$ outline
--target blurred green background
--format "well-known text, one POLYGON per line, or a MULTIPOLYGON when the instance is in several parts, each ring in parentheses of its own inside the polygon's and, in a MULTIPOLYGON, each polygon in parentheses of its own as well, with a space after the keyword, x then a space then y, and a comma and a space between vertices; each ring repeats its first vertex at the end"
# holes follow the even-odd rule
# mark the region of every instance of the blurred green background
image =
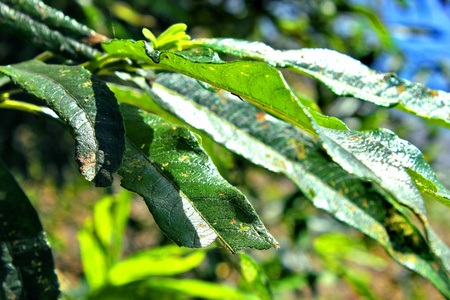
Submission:
MULTIPOLYGON (((427 281, 393 262, 380 246, 358 232, 338 222, 312 206, 288 179, 260 168, 216 145, 209 145, 209 153, 214 153, 224 177, 246 194, 270 231, 280 243, 281 250, 246 251, 262 266, 276 299, 443 299, 427 281)), ((195 0, 163 1, 56 0, 44 2, 109 37, 143 39, 141 31, 144 26, 157 35, 174 23, 186 23, 191 37, 229 37, 261 41, 280 49, 296 49, 304 47, 329 48, 349 55, 369 65, 388 55, 392 65, 392 71, 397 71, 407 57, 383 22, 379 13, 359 1, 319 0, 293 1, 195 0)), ((86 218, 91 218, 95 203, 104 196, 121 192, 118 177, 110 189, 96 189, 79 175, 74 159, 74 142, 67 129, 52 120, 22 112, 0 110, 0 157, 9 167, 37 209, 52 245, 62 288, 69 295, 75 298, 85 295, 88 289, 81 261, 77 233, 83 228, 86 218)), ((360 130, 386 126, 419 147, 436 170, 441 181, 449 188, 448 154, 449 132, 419 119, 397 112, 392 112, 352 98, 337 98, 321 84, 307 77, 283 71, 296 93, 310 97, 320 106, 324 113, 342 118, 351 128, 360 130)), ((158 229, 142 200, 133 195, 129 219, 126 223, 122 252, 125 257, 139 250, 173 244, 158 229)), ((206 258, 197 268, 175 276, 179 278, 195 278, 247 289, 224 249, 215 247, 206 251, 206 258)), ((30 59, 42 52, 26 41, 5 32, 0 32, 0 64, 4 65, 30 59)), ((426 201, 431 223, 446 243, 450 245, 450 227, 441 204, 434 201, 426 201)), ((400 7, 407 5, 400 1, 393 1, 400 7)), ((444 67, 442 74, 449 81, 444 67)))

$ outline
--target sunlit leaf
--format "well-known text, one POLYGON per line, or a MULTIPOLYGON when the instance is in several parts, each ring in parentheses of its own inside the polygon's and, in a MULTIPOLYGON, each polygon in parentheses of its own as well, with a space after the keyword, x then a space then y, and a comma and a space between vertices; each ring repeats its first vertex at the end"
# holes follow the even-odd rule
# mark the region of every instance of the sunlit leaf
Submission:
POLYGON ((135 300, 160 299, 191 299, 195 298, 200 299, 235 300, 255 300, 259 298, 252 294, 244 293, 230 286, 204 281, 192 279, 160 278, 157 277, 146 280, 133 282, 129 284, 117 286, 109 286, 90 295, 88 299, 97 300, 122 300, 126 299, 135 300))
POLYGON ((115 285, 120 285, 130 283, 138 280, 145 279, 150 276, 164 276, 180 274, 196 267, 205 259, 206 252, 198 249, 181 248, 174 245, 170 245, 137 252, 124 260, 114 265, 108 273, 109 282, 115 285))
MULTIPOLYGON (((228 63, 221 61, 217 54, 207 51, 198 51, 198 50, 179 52, 166 51, 162 52, 154 51, 144 41, 118 40, 113 40, 102 44, 105 51, 116 56, 122 56, 146 62, 160 68, 176 71, 203 81, 216 87, 225 89, 268 111, 272 114, 288 121, 315 135, 308 118, 303 110, 304 106, 296 97, 290 89, 279 71, 265 63, 248 61, 239 61, 228 63)), ((317 122, 323 126, 343 130, 347 128, 341 121, 335 118, 325 116, 312 109, 306 108, 313 115, 317 122)))
POLYGON ((121 258, 122 242, 125 227, 127 223, 131 207, 130 204, 132 194, 126 190, 124 188, 120 194, 106 196, 95 203, 94 210, 93 223, 94 225, 95 235, 103 248, 107 251, 110 265, 118 261, 121 258))
MULTIPOLYGON (((431 227, 428 220, 424 201, 417 188, 427 188, 427 184, 416 186, 413 180, 409 175, 407 167, 417 173, 430 178, 427 183, 437 180, 431 168, 424 160, 419 150, 387 129, 382 129, 366 132, 333 130, 317 126, 316 129, 323 144, 330 156, 341 166, 350 173, 377 183, 385 190, 393 196, 397 202, 410 208, 419 218, 423 224, 427 233, 428 240, 432 248, 441 260, 448 272, 450 272, 450 248, 439 238, 431 227)), ((441 185, 441 195, 432 190, 427 189, 427 193, 432 193, 438 199, 448 197, 444 203, 448 203, 450 193, 441 185)))
POLYGON ((196 81, 184 76, 175 74, 167 74, 157 77, 152 89, 154 99, 164 108, 199 130, 203 130, 217 142, 255 163, 263 166, 270 170, 286 174, 303 192, 312 202, 315 207, 325 210, 339 220, 359 230, 379 242, 397 262, 415 271, 428 279, 444 294, 449 290, 450 282, 447 273, 433 251, 439 252, 440 246, 433 244, 431 248, 421 234, 404 213, 395 206, 370 183, 362 181, 342 170, 340 166, 330 160, 320 142, 289 124, 271 117, 262 111, 237 99, 232 95, 223 91, 213 93, 201 87, 196 81))
POLYGON ((12 81, 38 100, 41 104, 50 107, 69 126, 76 141, 76 159, 80 166, 80 172, 87 180, 95 182, 97 186, 110 186, 113 180, 112 175, 118 168, 121 162, 124 149, 124 126, 117 102, 113 94, 104 83, 95 77, 87 70, 82 67, 59 65, 49 65, 35 60, 22 63, 0 67, 0 71, 10 77, 12 81))
POLYGON ((36 211, 4 164, 0 161, 0 268, 0 279, 1 284, 0 299, 57 299, 60 293, 58 280, 54 268, 52 253, 36 211))
POLYGON ((332 50, 322 49, 276 50, 260 42, 252 42, 226 38, 228 39, 201 39, 195 40, 195 44, 213 49, 217 51, 240 57, 261 60, 273 66, 290 69, 310 76, 322 82, 336 94, 342 96, 351 96, 371 102, 377 105, 389 107, 395 106, 400 109, 419 116, 429 119, 436 124, 450 128, 450 94, 443 91, 429 89, 421 84, 415 83, 402 79, 391 73, 380 73, 370 69, 358 61, 348 56, 332 50))
POLYGON ((129 105, 122 105, 127 131, 127 148, 124 162, 118 173, 122 176, 122 186, 141 195, 152 213, 155 220, 166 235, 179 245, 189 247, 204 247, 209 245, 218 237, 230 251, 237 251, 243 248, 267 249, 271 247, 277 247, 278 244, 263 225, 255 211, 244 195, 222 178, 206 154, 202 150, 193 134, 186 127, 175 126, 155 116, 129 105))
POLYGON ((248 255, 244 253, 239 253, 239 263, 240 261, 239 270, 242 277, 245 281, 258 296, 263 300, 272 299, 270 289, 269 291, 268 284, 267 280, 260 266, 248 255))
POLYGON ((108 268, 108 255, 100 240, 97 238, 93 224, 92 219, 87 219, 84 224, 84 227, 76 234, 79 242, 81 256, 81 260, 83 265, 84 274, 89 285, 92 290, 96 290, 106 284, 108 268))

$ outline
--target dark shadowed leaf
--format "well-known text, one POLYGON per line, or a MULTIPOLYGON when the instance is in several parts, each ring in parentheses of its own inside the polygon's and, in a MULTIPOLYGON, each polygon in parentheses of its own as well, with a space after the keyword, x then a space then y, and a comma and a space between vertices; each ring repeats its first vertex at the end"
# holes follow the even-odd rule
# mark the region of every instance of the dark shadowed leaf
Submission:
POLYGON ((69 126, 76 141, 76 159, 80 166, 80 172, 87 180, 95 182, 97 186, 109 186, 113 180, 112 175, 118 168, 121 162, 124 150, 124 130, 123 121, 114 95, 103 82, 97 79, 87 70, 82 67, 58 65, 48 65, 39 61, 34 60, 18 64, 0 67, 0 71, 10 77, 14 83, 39 100, 41 104, 48 106, 69 126))
POLYGON ((204 89, 194 80, 178 74, 166 74, 158 77, 152 89, 154 99, 163 107, 194 127, 204 131, 216 141, 253 162, 274 171, 286 174, 303 192, 312 202, 315 207, 325 210, 339 220, 361 231, 381 244, 396 261, 408 268, 417 272, 429 280, 444 294, 448 294, 450 283, 448 275, 435 253, 442 258, 442 246, 431 242, 431 247, 405 214, 397 206, 393 206, 389 200, 373 185, 347 173, 329 158, 318 140, 289 124, 273 118, 256 108, 223 91, 213 93, 204 89), (158 84, 159 83, 171 88, 170 90, 158 84))
POLYGON ((47 5, 41 1, 35 0, 24 0, 20 1, 12 0, 1 0, 4 4, 8 5, 12 8, 25 14, 37 21, 43 23, 49 27, 59 31, 61 33, 68 37, 78 40, 83 40, 83 42, 91 45, 99 43, 107 40, 107 38, 97 33, 93 30, 62 13, 61 11, 47 5))
POLYGON ((243 58, 262 60, 273 66, 290 69, 310 76, 321 81, 335 93, 341 96, 351 96, 371 102, 377 105, 389 107, 395 106, 397 108, 430 120, 438 125, 450 128, 450 94, 443 91, 429 89, 421 84, 415 83, 402 79, 391 73, 380 73, 370 69, 358 61, 348 56, 332 50, 322 49, 276 50, 260 42, 251 42, 233 39, 199 39, 194 41, 195 45, 208 47, 217 51, 243 58))
POLYGON ((204 247, 210 245, 217 237, 233 252, 246 248, 266 249, 279 246, 264 226, 246 197, 223 179, 192 133, 185 127, 173 125, 134 106, 122 105, 127 131, 127 143, 123 166, 118 170, 122 178, 122 186, 141 195, 144 199, 159 226, 167 236, 180 246, 193 247, 204 247))
POLYGON ((1 284, 0 293, 0 299, 59 299, 59 285, 54 266, 52 254, 36 211, 27 198, 4 164, 0 161, 0 260, 0 280, 1 284))
MULTIPOLYGON (((81 36, 76 33, 84 33, 85 28, 80 27, 76 28, 75 22, 71 22, 69 18, 65 18, 63 14, 55 10, 49 10, 41 1, 11 1, 18 5, 16 9, 0 1, 0 28, 7 30, 16 35, 31 42, 37 46, 45 50, 60 54, 68 58, 77 60, 88 59, 93 59, 101 54, 98 50, 78 40, 81 36), (62 26, 61 30, 68 30, 68 23, 57 21, 63 19, 72 24, 73 26, 69 26, 69 29, 74 29, 74 38, 65 35, 59 31, 59 28, 53 29, 48 26, 62 26), (43 9, 42 12, 36 11, 36 5, 43 9), (22 11, 22 5, 24 5, 24 11, 22 11)), ((106 40, 103 36, 90 32, 86 38, 86 42, 92 44, 106 40)))

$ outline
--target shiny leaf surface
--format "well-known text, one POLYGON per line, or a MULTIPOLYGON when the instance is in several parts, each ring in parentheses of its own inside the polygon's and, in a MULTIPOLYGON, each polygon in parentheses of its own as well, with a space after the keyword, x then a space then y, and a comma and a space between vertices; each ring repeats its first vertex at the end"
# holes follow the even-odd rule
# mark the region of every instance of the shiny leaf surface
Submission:
POLYGON ((141 195, 144 199, 159 226, 167 236, 180 246, 193 247, 207 247, 218 237, 232 252, 245 248, 268 249, 279 245, 263 225, 255 211, 244 195, 225 181, 199 145, 195 137, 185 127, 175 126, 157 117, 129 105, 123 105, 122 110, 124 114, 127 131, 127 148, 124 162, 118 173, 122 176, 122 186, 141 195))
POLYGON ((431 281, 441 292, 446 293, 450 286, 450 279, 436 253, 442 258, 441 244, 433 243, 431 247, 405 214, 395 206, 373 185, 347 173, 327 156, 320 142, 289 124, 273 118, 262 111, 237 99, 232 95, 222 91, 213 93, 202 88, 196 81, 184 76, 175 74, 166 74, 158 76, 153 87, 154 99, 163 107, 194 127, 204 131, 216 141, 253 162, 273 171, 286 174, 303 192, 312 202, 315 207, 325 210, 339 220, 361 231, 381 244, 396 261, 420 274, 431 281))
POLYGON ((395 106, 400 109, 419 116, 429 119, 438 125, 450 128, 450 94, 443 91, 429 89, 421 84, 411 82, 398 77, 392 73, 380 73, 372 70, 353 58, 332 50, 324 49, 276 50, 260 42, 251 42, 233 39, 200 39, 195 41, 195 45, 199 45, 242 58, 262 60, 275 67, 286 68, 308 75, 322 82, 336 94, 342 96, 352 96, 381 106, 390 107, 395 106))
POLYGON ((341 121, 335 118, 325 116, 314 110, 304 107, 292 92, 279 71, 265 63, 248 61, 238 61, 230 63, 224 63, 214 52, 195 50, 191 51, 175 52, 166 51, 162 52, 154 51, 144 41, 116 40, 101 44, 106 52, 113 55, 126 57, 150 63, 156 67, 163 68, 181 73, 205 82, 219 88, 227 90, 266 110, 279 118, 284 119, 296 125, 313 134, 315 133, 303 109, 309 110, 318 123, 326 127, 343 130, 347 128, 341 121))
POLYGON ((87 180, 95 182, 97 186, 109 186, 113 180, 112 175, 118 168, 121 162, 124 149, 124 130, 123 121, 114 95, 103 82, 99 80, 83 67, 58 65, 48 65, 39 61, 33 60, 23 63, 0 67, 0 72, 9 76, 14 83, 36 98, 41 104, 49 107, 69 126, 76 141, 76 159, 80 166, 80 172, 87 180))

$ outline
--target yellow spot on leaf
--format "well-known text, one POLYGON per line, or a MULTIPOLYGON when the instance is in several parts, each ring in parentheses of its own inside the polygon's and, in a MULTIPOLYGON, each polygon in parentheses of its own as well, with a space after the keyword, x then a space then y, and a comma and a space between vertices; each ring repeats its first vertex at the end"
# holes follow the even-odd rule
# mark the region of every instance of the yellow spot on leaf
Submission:
POLYGON ((186 155, 185 155, 181 157, 180 156, 179 161, 181 161, 182 162, 186 160, 190 161, 189 158, 190 160, 190 156, 186 155))
POLYGON ((396 87, 398 93, 400 94, 404 92, 405 90, 405 86, 404 85, 400 85, 396 87))
POLYGON ((185 173, 183 173, 182 176, 185 177, 189 177, 189 175, 185 173))
POLYGON ((239 231, 241 232, 243 231, 247 231, 252 227, 248 226, 244 226, 243 223, 240 223, 240 227, 239 231))
POLYGON ((305 147, 303 143, 299 143, 294 139, 290 139, 287 143, 294 146, 294 150, 296 151, 298 160, 301 160, 305 158, 306 156, 305 151, 305 147))

